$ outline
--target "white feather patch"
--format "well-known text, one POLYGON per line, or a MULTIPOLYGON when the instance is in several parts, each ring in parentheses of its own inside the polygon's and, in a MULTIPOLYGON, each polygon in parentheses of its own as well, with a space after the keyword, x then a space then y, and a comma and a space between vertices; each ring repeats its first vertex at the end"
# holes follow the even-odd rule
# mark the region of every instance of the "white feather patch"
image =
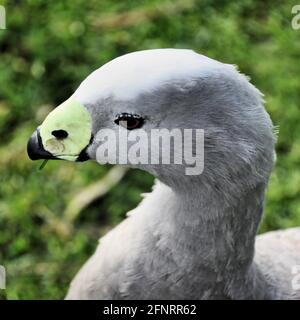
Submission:
POLYGON ((225 65, 202 55, 198 54, 191 50, 183 49, 155 49, 130 53, 117 58, 109 62, 96 70, 85 79, 74 94, 75 98, 83 104, 95 102, 102 98, 106 98, 112 96, 117 100, 129 100, 133 99, 142 93, 148 92, 169 82, 178 79, 189 79, 194 76, 205 74, 205 70, 210 70, 219 66, 225 65))

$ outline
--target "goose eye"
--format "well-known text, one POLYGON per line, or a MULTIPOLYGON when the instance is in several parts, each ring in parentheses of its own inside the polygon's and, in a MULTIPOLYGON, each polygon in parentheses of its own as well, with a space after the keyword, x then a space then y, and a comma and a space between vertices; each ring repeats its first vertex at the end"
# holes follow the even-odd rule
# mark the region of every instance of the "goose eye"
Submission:
POLYGON ((121 126, 127 129, 127 130, 131 130, 139 128, 143 125, 144 121, 144 119, 140 116, 136 114, 123 113, 117 115, 114 121, 116 124, 121 126))

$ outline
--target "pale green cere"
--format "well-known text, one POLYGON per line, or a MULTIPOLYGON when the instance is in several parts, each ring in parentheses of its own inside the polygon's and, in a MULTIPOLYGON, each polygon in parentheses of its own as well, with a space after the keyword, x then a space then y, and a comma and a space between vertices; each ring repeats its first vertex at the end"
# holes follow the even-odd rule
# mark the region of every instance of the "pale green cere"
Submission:
POLYGON ((70 98, 52 111, 46 118, 40 127, 40 135, 44 149, 60 159, 75 161, 80 153, 89 143, 91 136, 91 117, 86 108, 77 101, 72 98, 70 98), (55 130, 64 130, 68 132, 68 137, 63 139, 58 139, 51 134, 55 130))

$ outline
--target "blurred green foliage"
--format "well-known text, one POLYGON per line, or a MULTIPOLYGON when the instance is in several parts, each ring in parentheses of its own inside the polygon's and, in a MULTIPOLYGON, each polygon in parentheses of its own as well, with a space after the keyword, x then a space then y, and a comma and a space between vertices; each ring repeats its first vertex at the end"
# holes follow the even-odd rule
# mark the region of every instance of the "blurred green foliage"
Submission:
POLYGON ((62 299, 74 274, 96 247, 99 236, 122 219, 127 211, 135 207, 140 200, 140 192, 150 191, 153 180, 148 174, 133 170, 126 174, 125 178, 104 197, 85 209, 71 226, 65 219, 64 211, 68 202, 81 189, 102 177, 109 170, 94 163, 75 164, 64 162, 49 162, 43 171, 38 171, 38 163, 29 161, 26 154, 26 142, 31 133, 53 107, 65 100, 91 71, 118 55, 137 50, 164 47, 191 48, 218 60, 239 65, 241 71, 251 76, 253 83, 265 93, 266 106, 275 124, 279 126, 280 132, 277 146, 278 158, 276 167, 270 181, 264 220, 261 227, 261 231, 300 225, 300 112, 299 108, 300 94, 300 32, 291 28, 291 9, 294 2, 249 0, 239 1, 195 0, 177 1, 162 0, 90 1, 79 0, 63 1, 28 0, 24 1, 0 1, 7 11, 7 30, 0 30, 0 168, 0 263, 6 266, 8 274, 6 296, 11 299, 22 298, 62 299))

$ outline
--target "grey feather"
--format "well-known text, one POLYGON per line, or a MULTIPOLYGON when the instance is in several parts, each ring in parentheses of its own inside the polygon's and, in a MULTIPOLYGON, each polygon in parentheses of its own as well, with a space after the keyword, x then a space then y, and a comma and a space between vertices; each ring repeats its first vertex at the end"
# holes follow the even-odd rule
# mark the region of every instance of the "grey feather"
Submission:
MULTIPOLYGON (((117 131, 112 119, 119 112, 130 112, 145 115, 149 118, 143 129, 149 131, 153 128, 200 128, 205 130, 205 161, 204 172, 199 176, 188 176, 184 174, 185 165, 131 165, 151 173, 159 180, 152 191, 130 215, 127 219, 103 237, 95 253, 83 267, 72 282, 66 299, 300 299, 300 291, 292 287, 293 267, 300 264, 300 228, 269 233, 256 237, 257 230, 262 216, 265 191, 275 158, 273 126, 269 116, 264 109, 262 95, 249 81, 232 66, 211 60, 209 65, 202 62, 207 59, 199 54, 199 64, 203 63, 203 71, 196 76, 170 79, 149 90, 143 91, 130 101, 119 99, 113 95, 100 98, 96 102, 82 101, 92 115, 94 135, 102 128, 107 127, 117 131)), ((145 54, 145 67, 151 65, 152 58, 164 51, 152 50, 145 54)), ((94 160, 100 142, 96 139, 87 151, 94 160)), ((151 77, 151 73, 147 68, 144 77, 151 77)), ((181 50, 169 50, 170 56, 181 50)), ((187 60, 192 52, 185 50, 187 60)), ((163 67, 160 72, 165 72, 163 67)))

